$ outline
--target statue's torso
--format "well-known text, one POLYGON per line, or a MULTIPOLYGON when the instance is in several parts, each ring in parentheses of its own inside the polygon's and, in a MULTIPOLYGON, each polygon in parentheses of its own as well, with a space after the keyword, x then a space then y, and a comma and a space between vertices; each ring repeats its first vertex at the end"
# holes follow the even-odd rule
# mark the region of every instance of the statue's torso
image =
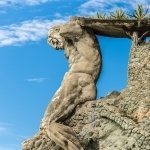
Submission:
POLYGON ((69 72, 72 73, 84 73, 92 76, 93 80, 96 80, 98 77, 100 71, 101 65, 101 57, 99 53, 100 53, 99 51, 99 47, 93 48, 93 47, 92 43, 91 45, 88 43, 86 43, 84 44, 88 46, 84 47, 86 48, 80 47, 80 41, 77 41, 79 42, 75 45, 78 47, 74 47, 74 45, 66 48, 65 50, 65 54, 68 59, 69 63, 69 68, 70 66, 69 72), (86 56, 81 53, 80 52, 81 48, 82 49, 85 51, 87 51, 87 56, 89 52, 89 50, 92 51, 92 54, 90 58, 86 58, 86 56))

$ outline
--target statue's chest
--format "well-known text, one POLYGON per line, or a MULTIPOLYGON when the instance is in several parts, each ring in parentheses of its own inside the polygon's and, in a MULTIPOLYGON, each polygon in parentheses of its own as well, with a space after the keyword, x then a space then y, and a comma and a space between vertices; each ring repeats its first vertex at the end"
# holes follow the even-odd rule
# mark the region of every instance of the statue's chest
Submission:
POLYGON ((70 51, 67 51, 66 56, 67 56, 69 61, 69 65, 72 66, 73 64, 78 62, 81 57, 79 53, 77 52, 79 51, 77 51, 74 49, 70 51))

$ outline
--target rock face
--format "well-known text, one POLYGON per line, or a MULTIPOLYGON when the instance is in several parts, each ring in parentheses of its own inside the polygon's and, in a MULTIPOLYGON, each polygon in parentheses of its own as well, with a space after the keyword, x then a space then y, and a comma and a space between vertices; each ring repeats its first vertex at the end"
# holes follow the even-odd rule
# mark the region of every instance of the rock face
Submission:
MULTIPOLYGON (((62 125, 63 131, 69 131, 70 135, 74 135, 72 139, 78 140, 84 150, 150 150, 150 44, 142 44, 144 45, 134 46, 131 48, 130 59, 128 69, 128 84, 126 88, 121 93, 117 92, 113 92, 105 97, 98 100, 88 101, 82 104, 78 104, 75 109, 69 117, 63 120, 62 125), (73 131, 68 130, 67 127, 73 131)), ((70 150, 76 150, 68 147, 63 148, 52 139, 47 132, 48 131, 41 128, 38 133, 33 138, 28 140, 23 143, 22 150, 63 150, 61 149, 70 150)), ((66 137, 70 138, 70 142, 72 136, 68 137, 67 132, 62 132, 58 124, 57 131, 62 135, 66 135, 66 137)))
POLYGON ((129 78, 128 87, 121 93, 113 93, 104 98, 97 101, 88 102, 82 106, 78 110, 71 119, 67 122, 71 126, 73 126, 77 136, 83 144, 85 149, 90 150, 90 149, 107 150, 150 150, 150 64, 149 66, 150 60, 150 45, 143 45, 145 46, 133 47, 131 50, 131 56, 129 64, 129 78))

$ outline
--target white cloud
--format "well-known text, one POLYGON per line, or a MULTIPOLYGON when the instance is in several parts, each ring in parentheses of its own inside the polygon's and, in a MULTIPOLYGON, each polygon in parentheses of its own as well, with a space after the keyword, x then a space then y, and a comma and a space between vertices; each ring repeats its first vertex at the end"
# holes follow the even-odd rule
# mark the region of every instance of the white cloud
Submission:
POLYGON ((40 83, 44 82, 47 78, 30 78, 25 80, 28 82, 33 82, 40 83))
POLYGON ((34 41, 38 41, 45 37, 46 37, 47 33, 49 28, 54 25, 57 24, 64 22, 64 20, 60 19, 56 19, 58 20, 51 20, 53 21, 47 20, 30 20, 22 22, 18 24, 14 24, 6 26, 4 26, 0 27, 0 47, 11 45, 21 45, 26 42, 34 41))
MULTIPOLYGON (((45 3, 49 1, 50 0, 22 0, 28 5, 36 5, 41 3, 45 3)), ((19 2, 19 1, 18 0, 18 2, 19 2)))
POLYGON ((57 0, 0 0, 0 6, 8 6, 19 5, 23 4, 24 5, 29 5, 29 6, 42 4, 43 3, 54 1, 59 1, 57 0))
POLYGON ((81 15, 89 15, 94 13, 98 11, 99 12, 109 12, 114 10, 118 8, 121 8, 125 10, 129 10, 134 8, 138 5, 136 4, 142 4, 147 7, 150 5, 150 0, 123 0, 119 1, 121 0, 86 0, 88 1, 84 3, 79 7, 79 11, 81 15))

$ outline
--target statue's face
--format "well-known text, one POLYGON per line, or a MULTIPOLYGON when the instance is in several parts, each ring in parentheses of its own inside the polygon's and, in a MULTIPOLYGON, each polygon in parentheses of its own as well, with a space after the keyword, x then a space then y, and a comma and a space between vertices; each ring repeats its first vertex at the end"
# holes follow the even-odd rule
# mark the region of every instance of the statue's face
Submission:
POLYGON ((60 35, 60 27, 59 26, 55 26, 51 28, 48 33, 48 43, 53 47, 56 49, 64 49, 64 40, 65 42, 64 38, 60 35))

